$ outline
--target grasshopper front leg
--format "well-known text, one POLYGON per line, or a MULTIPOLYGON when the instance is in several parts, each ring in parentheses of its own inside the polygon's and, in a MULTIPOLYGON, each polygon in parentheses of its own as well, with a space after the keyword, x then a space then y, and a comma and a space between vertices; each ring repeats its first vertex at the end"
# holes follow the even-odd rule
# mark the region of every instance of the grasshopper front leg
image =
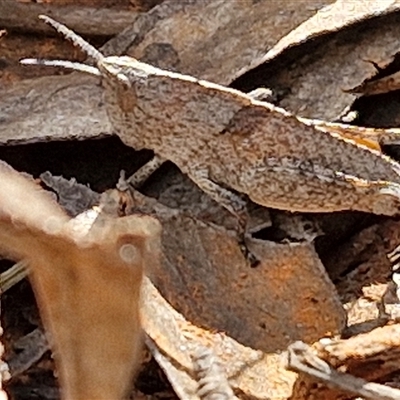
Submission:
POLYGON ((198 187, 211 197, 215 201, 226 209, 238 219, 241 229, 245 229, 248 218, 247 205, 246 201, 243 200, 242 197, 231 191, 222 187, 210 179, 208 175, 208 171, 205 169, 191 169, 188 175, 191 180, 196 183, 198 187))
POLYGON ((126 183, 132 186, 137 189, 142 186, 145 182, 155 171, 161 167, 161 166, 166 160, 156 154, 152 159, 145 164, 130 177, 126 181, 126 183))

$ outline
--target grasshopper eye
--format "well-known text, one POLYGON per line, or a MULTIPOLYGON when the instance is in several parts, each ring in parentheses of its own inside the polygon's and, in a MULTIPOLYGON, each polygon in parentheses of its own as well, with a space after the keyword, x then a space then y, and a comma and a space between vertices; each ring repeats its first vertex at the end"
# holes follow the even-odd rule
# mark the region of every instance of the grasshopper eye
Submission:
POLYGON ((127 74, 125 73, 124 68, 117 63, 115 61, 115 57, 107 57, 102 60, 102 61, 98 63, 99 70, 103 73, 111 77, 116 78, 125 85, 129 87, 131 86, 129 78, 127 74))

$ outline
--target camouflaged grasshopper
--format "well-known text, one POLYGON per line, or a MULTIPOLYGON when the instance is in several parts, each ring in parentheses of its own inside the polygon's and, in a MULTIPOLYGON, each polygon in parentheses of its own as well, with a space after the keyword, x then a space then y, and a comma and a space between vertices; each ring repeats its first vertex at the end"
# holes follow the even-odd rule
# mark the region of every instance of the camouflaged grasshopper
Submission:
POLYGON ((66 67, 101 77, 104 88, 104 99, 114 131, 124 143, 136 149, 152 149, 156 156, 149 166, 138 173, 153 171, 165 160, 171 160, 204 191, 236 215, 244 217, 246 205, 242 195, 246 195, 258 205, 296 212, 329 212, 345 210, 355 210, 387 215, 398 215, 400 208, 400 165, 378 151, 351 138, 352 128, 346 137, 338 133, 334 124, 316 124, 239 91, 181 74, 160 69, 126 56, 105 56, 67 28, 48 17, 40 17, 95 60, 95 66, 64 61, 22 60, 22 64, 36 64, 66 67))

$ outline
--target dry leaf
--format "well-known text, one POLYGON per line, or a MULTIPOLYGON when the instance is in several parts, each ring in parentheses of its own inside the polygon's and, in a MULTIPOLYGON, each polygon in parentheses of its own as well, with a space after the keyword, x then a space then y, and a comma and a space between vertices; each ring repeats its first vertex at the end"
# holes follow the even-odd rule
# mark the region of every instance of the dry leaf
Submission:
POLYGON ((132 216, 119 219, 98 215, 94 210, 70 220, 44 191, 2 162, 0 166, 1 179, 0 204, 0 247, 12 255, 28 260, 31 272, 30 277, 45 326, 50 333, 50 339, 59 371, 63 398, 73 400, 122 398, 129 387, 133 371, 137 361, 140 342, 139 297, 143 268, 157 263, 158 236, 161 228, 156 220, 145 216, 132 216))
POLYGON ((281 94, 280 106, 303 117, 331 120, 337 119, 355 100, 355 95, 343 92, 343 90, 356 86, 365 79, 375 74, 375 67, 368 61, 372 61, 383 67, 389 63, 398 50, 398 45, 395 39, 399 33, 399 14, 395 12, 399 10, 400 3, 396 1, 365 0, 361 2, 339 1, 323 10, 294 30, 292 34, 278 45, 276 50, 272 49, 267 63, 248 73, 235 83, 235 87, 240 87, 247 82, 252 82, 252 86, 246 85, 250 90, 257 86, 265 86, 281 94))
MULTIPOLYGON (((311 243, 306 241, 281 243, 251 239, 247 239, 247 246, 261 261, 258 267, 250 268, 241 251, 236 236, 222 227, 209 223, 205 223, 179 210, 172 210, 140 194, 135 191, 133 210, 155 214, 163 226, 162 242, 163 248, 163 261, 150 277, 165 298, 180 312, 195 325, 226 332, 231 337, 248 346, 270 352, 286 348, 291 341, 301 338, 306 341, 311 342, 328 333, 340 332, 345 323, 344 313, 334 287, 328 277, 311 243)), ((181 197, 188 196, 192 186, 181 186, 181 197)), ((218 213, 218 207, 213 211, 218 213)))
POLYGON ((247 71, 254 60, 259 58, 282 38, 299 24, 311 17, 322 7, 333 2, 333 0, 287 0, 283 2, 265 0, 251 1, 197 0, 199 1, 166 1, 148 13, 145 31, 142 23, 138 20, 104 47, 105 54, 112 55, 117 53, 121 43, 128 44, 126 54, 153 65, 226 85, 247 71))
POLYGON ((191 356, 195 353, 199 345, 209 347, 219 358, 228 379, 236 395, 241 398, 280 400, 285 399, 290 396, 296 375, 285 370, 282 356, 278 354, 266 354, 261 351, 244 346, 224 333, 211 332, 193 325, 171 307, 162 297, 149 280, 145 279, 143 295, 144 302, 142 308, 143 328, 151 340, 146 342, 149 346, 154 356, 166 373, 175 391, 182 400, 187 399, 200 400, 197 392, 198 384, 192 377, 196 375, 191 356))

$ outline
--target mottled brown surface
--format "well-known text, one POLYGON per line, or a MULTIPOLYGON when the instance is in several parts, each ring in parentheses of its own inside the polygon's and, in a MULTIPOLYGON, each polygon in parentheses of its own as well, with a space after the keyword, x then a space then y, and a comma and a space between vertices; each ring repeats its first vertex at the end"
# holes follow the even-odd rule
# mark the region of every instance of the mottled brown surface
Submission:
POLYGON ((226 85, 253 67, 252 62, 260 57, 299 24, 316 14, 319 9, 333 2, 332 0, 287 0, 283 2, 266 0, 252 1, 235 1, 213 0, 189 1, 167 1, 161 6, 149 12, 149 18, 153 23, 144 35, 137 32, 139 24, 135 24, 110 42, 104 50, 106 55, 115 55, 115 48, 111 53, 108 46, 114 42, 122 41, 124 37, 136 39, 128 48, 125 54, 157 66, 226 85), (155 18, 157 14, 164 17, 160 19, 155 18))
POLYGON ((105 98, 111 123, 115 131, 125 143, 137 149, 149 148, 162 157, 173 161, 184 173, 188 173, 201 188, 207 191, 205 185, 197 177, 200 173, 206 179, 246 194, 255 202, 264 206, 293 211, 312 212, 325 212, 349 209, 389 215, 398 215, 397 193, 399 187, 386 181, 399 182, 399 165, 371 149, 341 139, 328 132, 323 132, 302 123, 299 119, 267 103, 258 102, 239 92, 204 81, 158 69, 130 58, 107 57, 97 64, 105 79, 105 98), (124 77, 131 83, 129 88, 117 74, 124 77))
MULTIPOLYGON (((172 170, 172 185, 166 178, 171 168, 167 166, 152 178, 153 186, 144 188, 161 202, 179 210, 168 210, 154 201, 147 210, 160 216, 168 230, 163 238, 167 256, 159 269, 158 286, 177 309, 201 326, 224 329, 227 334, 233 333, 236 339, 273 350, 277 344, 283 348, 288 338, 308 337, 310 342, 343 326, 343 310, 337 299, 337 295, 310 241, 315 237, 305 235, 293 236, 293 230, 281 230, 283 224, 276 224, 278 212, 266 209, 268 231, 263 247, 265 260, 273 253, 272 260, 254 269, 245 264, 238 246, 236 237, 224 229, 233 227, 235 218, 225 212, 189 182, 179 185, 182 177, 176 169, 172 170), (273 331, 270 342, 263 333, 273 331), (259 325, 251 326, 251 315, 259 325), (274 335, 275 327, 283 335, 274 335), (194 238, 189 238, 188 231, 193 233, 194 238), (289 310, 285 305, 292 307, 296 312, 289 310), (165 188, 157 192, 156 186, 165 188), (228 254, 228 261, 221 259, 228 254)), ((213 2, 203 2, 204 14, 196 13, 196 5, 187 5, 189 15, 186 20, 179 11, 184 7, 181 2, 173 2, 175 8, 166 6, 161 10, 142 15, 133 25, 107 46, 106 54, 140 51, 145 60, 167 69, 182 65, 194 71, 210 71, 221 74, 221 82, 228 82, 237 73, 240 59, 244 62, 256 56, 263 45, 257 38, 273 42, 288 26, 288 32, 309 15, 314 15, 316 1, 309 8, 298 2, 300 7, 289 16, 278 2, 271 2, 270 16, 263 16, 257 3, 243 2, 240 10, 221 3, 222 14, 217 13, 213 2), (196 30, 193 41, 190 37, 190 29, 205 20, 211 22, 204 31, 196 30), (224 28, 213 31, 214 25, 212 21, 224 28), (247 25, 245 14, 251 23, 247 25)), ((367 229, 358 236, 350 237, 349 232, 356 233, 364 225, 363 217, 354 213, 302 216, 306 221, 321 222, 331 221, 330 234, 325 234, 332 257, 322 250, 318 250, 335 282, 349 318, 350 327, 343 332, 347 337, 355 332, 369 332, 374 324, 387 323, 388 317, 381 318, 382 302, 390 278, 391 266, 386 258, 386 252, 396 246, 397 223, 390 221, 386 224, 379 219, 372 220, 380 224, 367 229)), ((94 137, 111 131, 101 100, 101 91, 96 80, 74 75, 41 80, 25 87, 16 86, 8 101, 8 93, 3 90, 0 108, 0 119, 6 141, 10 141, 9 132, 20 142, 73 137, 94 137)), ((219 351, 229 366, 232 361, 231 354, 238 356, 235 360, 247 376, 240 375, 234 386, 239 398, 270 398, 278 400, 289 397, 295 375, 284 370, 281 357, 274 353, 265 354, 259 364, 252 357, 261 354, 220 333, 208 337, 201 328, 182 321, 175 329, 169 323, 180 319, 181 315, 173 316, 159 303, 149 303, 152 307, 150 316, 155 319, 154 341, 152 351, 158 362, 167 372, 176 392, 185 398, 185 391, 195 389, 196 384, 187 373, 192 367, 181 360, 189 344, 181 339, 189 337, 193 341, 206 335, 205 345, 221 340, 229 343, 219 351)), ((336 29, 362 15, 355 13, 338 21, 333 17, 331 23, 317 23, 314 32, 310 27, 316 22, 315 18, 278 44, 275 50, 283 51, 281 59, 271 61, 271 66, 286 71, 285 57, 291 58, 294 53, 286 47, 295 44, 300 55, 309 54, 309 60, 300 59, 300 67, 292 64, 293 79, 302 79, 302 69, 313 56, 314 48, 318 50, 316 57, 324 57, 324 46, 329 38, 334 42, 326 49, 341 48, 341 39, 350 50, 359 28, 309 43, 310 37, 317 37, 325 29, 336 29), (299 40, 308 40, 301 45, 299 40)), ((347 57, 353 62, 353 55, 343 51, 335 64, 334 55, 324 71, 321 67, 321 74, 325 73, 329 79, 316 80, 320 87, 314 96, 321 97, 321 111, 328 113, 344 105, 349 105, 354 97, 330 91, 330 84, 340 90, 342 77, 350 71, 355 80, 371 74, 373 68, 367 63, 347 65, 347 57), (330 95, 330 99, 324 95, 325 84, 330 95), (334 79, 329 75, 332 67, 336 73, 334 79)), ((356 138, 358 143, 377 150, 389 133, 345 127, 318 127, 318 129, 356 138)), ((223 135, 228 136, 227 132, 238 138, 234 145, 242 144, 248 121, 259 118, 258 111, 244 107, 237 112, 223 135)), ((375 154, 373 160, 379 159, 379 168, 367 157, 364 170, 369 178, 387 176, 397 181, 397 174, 390 163, 375 154)), ((397 2, 370 1, 367 5, 384 12, 397 7, 397 2)), ((388 27, 384 41, 370 40, 372 46, 395 46, 392 32, 388 27)), ((314 92, 298 90, 294 84, 294 94, 288 96, 299 96, 299 101, 307 105, 314 92)), ((369 35, 380 35, 381 30, 368 23, 359 29, 366 29, 363 45, 367 46, 369 35)), ((47 57, 50 52, 57 57, 65 57, 55 48, 42 47, 39 51, 47 57)), ((45 151, 33 164, 36 172, 47 156, 45 151)), ((206 148, 213 156, 225 161, 231 157, 211 151, 208 142, 206 148)), ((386 65, 389 59, 385 49, 375 52, 384 59, 379 65, 386 65)), ((309 183, 308 171, 317 172, 315 165, 306 166, 302 172, 309 183)), ((363 150, 357 157, 349 156, 356 163, 372 152, 363 150)), ((78 161, 77 153, 70 156, 74 177, 78 161)), ((319 143, 314 136, 316 145, 310 149, 313 159, 325 161, 313 151, 319 143)), ((298 170, 300 164, 282 158, 288 170, 294 164, 298 170)), ((200 111, 215 115, 217 99, 210 108, 200 111)), ((103 168, 94 163, 87 168, 106 174, 103 168)), ((37 55, 36 48, 30 47, 22 56, 37 55)), ((396 17, 385 17, 382 24, 388 21, 396 28, 396 17)), ((43 375, 31 375, 32 387, 43 375)), ((333 157, 335 168, 342 165, 342 159, 333 157)), ((283 96, 278 87, 274 92, 280 101, 283 96)), ((303 126, 305 122, 293 121, 293 127, 303 126)), ((270 120, 263 117, 258 120, 261 125, 270 120)), ((363 7, 364 14, 370 15, 371 9, 363 7)), ((270 161, 269 167, 276 168, 275 160, 270 161)), ((5 77, 9 84, 14 82, 13 77, 5 77)), ((20 157, 30 157, 29 153, 21 152, 20 157)), ((305 133, 317 132, 312 126, 305 133)), ((295 179, 294 184, 301 186, 301 180, 295 179)), ((317 77, 322 62, 314 72, 317 77)), ((107 182, 114 182, 115 177, 108 177, 107 182)), ((114 147, 110 146, 109 151, 115 155, 114 147)), ((129 99, 124 102, 124 106, 131 104, 129 99)), ((28 74, 36 75, 30 67, 28 74)), ((29 380, 25 375, 20 383, 29 380)), ((281 111, 273 109, 273 116, 281 111)), ((330 151, 325 165, 329 165, 330 151)), ((294 143, 292 155, 297 150, 294 143)), ((153 393, 148 398, 158 398, 153 393)), ((234 179, 226 173, 226 179, 234 179)), ((93 158, 101 158, 98 153, 93 158)), ((290 6, 297 7, 294 1, 290 6)))

